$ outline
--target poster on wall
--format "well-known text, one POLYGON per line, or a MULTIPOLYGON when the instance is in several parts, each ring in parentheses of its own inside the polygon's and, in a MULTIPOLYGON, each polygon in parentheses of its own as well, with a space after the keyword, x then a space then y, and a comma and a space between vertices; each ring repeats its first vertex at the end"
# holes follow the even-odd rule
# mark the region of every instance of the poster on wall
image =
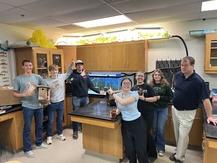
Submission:
POLYGON ((7 51, 0 50, 0 86, 4 87, 6 86, 10 86, 10 77, 9 73, 8 56, 7 51))

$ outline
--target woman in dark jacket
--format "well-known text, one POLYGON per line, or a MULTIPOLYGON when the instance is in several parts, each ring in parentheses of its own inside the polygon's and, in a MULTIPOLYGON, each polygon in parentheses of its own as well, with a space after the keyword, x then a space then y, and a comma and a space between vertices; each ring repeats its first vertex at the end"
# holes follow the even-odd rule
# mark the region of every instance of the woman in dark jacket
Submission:
POLYGON ((165 136, 164 138, 165 132, 165 126, 167 118, 168 112, 168 104, 172 98, 173 97, 173 93, 171 89, 169 84, 165 78, 162 71, 159 69, 157 69, 153 72, 152 77, 152 81, 151 79, 150 84, 154 89, 158 100, 155 102, 156 106, 154 112, 154 120, 153 124, 154 132, 154 141, 158 151, 158 155, 162 157, 163 155, 164 157, 165 147, 165 136))

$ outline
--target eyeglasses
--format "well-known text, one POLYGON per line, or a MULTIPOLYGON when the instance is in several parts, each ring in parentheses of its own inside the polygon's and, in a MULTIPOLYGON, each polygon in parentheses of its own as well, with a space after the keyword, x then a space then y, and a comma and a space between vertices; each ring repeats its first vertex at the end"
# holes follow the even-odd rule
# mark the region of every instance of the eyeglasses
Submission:
POLYGON ((129 82, 124 82, 121 84, 126 85, 131 85, 131 83, 129 82))

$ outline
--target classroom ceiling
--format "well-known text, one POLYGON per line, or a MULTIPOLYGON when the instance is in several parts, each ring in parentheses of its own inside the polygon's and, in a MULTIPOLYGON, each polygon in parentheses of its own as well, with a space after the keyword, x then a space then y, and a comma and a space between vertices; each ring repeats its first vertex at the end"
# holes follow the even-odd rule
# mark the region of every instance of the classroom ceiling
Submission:
POLYGON ((128 28, 158 26, 165 23, 187 21, 202 19, 215 18, 217 17, 217 11, 201 12, 201 4, 202 0, 0 0, 0 23, 5 24, 22 27, 34 30, 40 29, 48 32, 52 32, 56 34, 87 34, 124 29, 128 28), (103 27, 97 27, 86 29, 72 24, 78 22, 120 15, 120 14, 124 15, 131 19, 133 22, 116 25, 112 25, 103 27))

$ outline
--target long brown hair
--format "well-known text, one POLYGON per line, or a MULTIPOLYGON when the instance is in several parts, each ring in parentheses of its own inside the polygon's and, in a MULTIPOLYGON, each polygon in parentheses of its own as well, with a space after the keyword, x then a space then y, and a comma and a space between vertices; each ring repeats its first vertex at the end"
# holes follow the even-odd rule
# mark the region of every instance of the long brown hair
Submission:
POLYGON ((152 79, 150 80, 150 84, 152 87, 155 83, 156 85, 154 78, 154 74, 158 72, 161 76, 160 83, 161 86, 164 87, 169 85, 168 81, 166 79, 163 74, 163 73, 160 69, 156 69, 153 73, 152 75, 152 79))

